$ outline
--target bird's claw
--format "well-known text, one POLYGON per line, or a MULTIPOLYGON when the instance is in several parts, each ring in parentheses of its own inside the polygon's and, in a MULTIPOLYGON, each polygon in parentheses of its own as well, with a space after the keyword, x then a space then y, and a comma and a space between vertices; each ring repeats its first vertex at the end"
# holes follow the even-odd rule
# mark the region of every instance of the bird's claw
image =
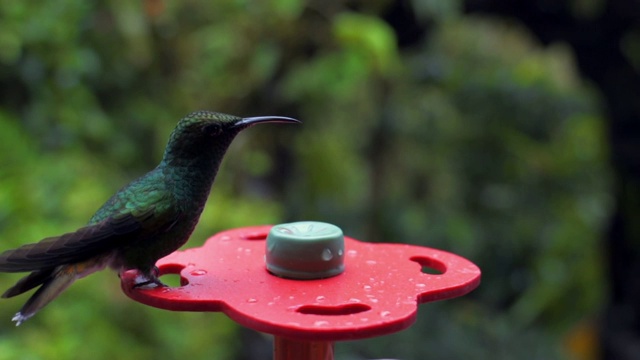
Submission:
POLYGON ((132 288, 141 289, 151 289, 161 287, 166 287, 168 286, 158 280, 154 281, 155 280, 149 280, 143 282, 134 284, 132 288))
POLYGON ((166 287, 166 285, 160 281, 158 277, 159 273, 159 269, 154 266, 149 274, 145 274, 141 273, 136 276, 134 283, 133 288, 138 288, 147 289, 159 287, 166 287))
POLYGON ((133 288, 144 289, 149 289, 159 287, 165 287, 167 286, 158 279, 156 278, 151 279, 144 276, 137 276, 134 282, 133 288))

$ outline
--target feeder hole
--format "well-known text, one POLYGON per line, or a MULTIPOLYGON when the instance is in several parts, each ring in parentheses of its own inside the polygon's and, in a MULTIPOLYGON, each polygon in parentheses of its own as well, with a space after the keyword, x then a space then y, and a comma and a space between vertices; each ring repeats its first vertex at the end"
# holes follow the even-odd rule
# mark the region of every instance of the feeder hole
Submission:
POLYGON ((241 238, 245 240, 250 240, 254 241, 255 240, 266 240, 268 235, 268 233, 264 232, 256 232, 252 233, 249 233, 241 235, 241 238))
POLYGON ((358 303, 349 304, 334 306, 306 305, 302 306, 295 311, 303 314, 319 315, 326 316, 333 316, 350 315, 359 313, 371 310, 371 307, 369 305, 358 303))
POLYGON ((184 269, 184 265, 174 264, 163 265, 163 266, 159 268, 159 277, 160 281, 169 287, 179 287, 184 286, 188 284, 188 280, 180 275, 181 271, 184 269))
POLYGON ((422 267, 421 272, 426 274, 435 275, 441 275, 443 274, 448 270, 445 264, 438 260, 431 258, 424 257, 420 256, 415 256, 410 258, 410 260, 416 262, 422 267))

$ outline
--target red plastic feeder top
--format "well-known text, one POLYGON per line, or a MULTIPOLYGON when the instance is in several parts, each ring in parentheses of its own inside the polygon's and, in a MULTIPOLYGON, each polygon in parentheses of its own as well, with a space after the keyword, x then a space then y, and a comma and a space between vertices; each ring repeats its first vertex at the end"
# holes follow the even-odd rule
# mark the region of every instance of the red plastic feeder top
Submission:
POLYGON ((407 328, 416 320, 417 304, 465 295, 478 286, 480 281, 480 269, 468 260, 451 253, 430 248, 404 244, 367 243, 343 236, 338 228, 330 224, 305 222, 270 226, 247 227, 225 231, 213 236, 201 247, 176 252, 160 260, 157 264, 161 274, 181 274, 181 286, 149 289, 134 288, 135 272, 130 270, 122 279, 122 290, 132 299, 151 306, 176 311, 221 311, 241 325, 259 331, 287 338, 318 341, 352 340, 389 334, 407 328), (286 242, 296 238, 306 244, 300 252, 286 242), (437 274, 423 272, 423 267, 433 269, 437 274), (271 241, 273 236, 280 238, 275 242, 271 241))

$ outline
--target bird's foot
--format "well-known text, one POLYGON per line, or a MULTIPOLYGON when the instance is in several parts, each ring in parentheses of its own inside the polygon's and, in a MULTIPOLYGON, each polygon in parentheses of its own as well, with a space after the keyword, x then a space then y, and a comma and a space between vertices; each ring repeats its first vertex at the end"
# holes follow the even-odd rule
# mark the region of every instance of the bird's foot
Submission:
POLYGON ((134 288, 138 288, 147 289, 159 287, 166 287, 166 285, 160 281, 158 277, 159 273, 159 269, 154 266, 151 271, 147 274, 142 272, 137 275, 134 281, 134 288))
POLYGON ((157 278, 150 278, 146 276, 142 275, 139 275, 135 278, 133 287, 135 288, 142 289, 149 289, 159 287, 165 287, 167 286, 163 283, 157 278))

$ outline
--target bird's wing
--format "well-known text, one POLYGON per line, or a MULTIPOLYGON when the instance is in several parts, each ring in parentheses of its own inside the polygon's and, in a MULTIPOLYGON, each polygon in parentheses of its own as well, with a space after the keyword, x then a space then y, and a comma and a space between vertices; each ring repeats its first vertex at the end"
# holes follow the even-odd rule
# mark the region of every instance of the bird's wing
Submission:
POLYGON ((5 251, 0 256, 0 272, 21 272, 53 267, 63 264, 74 263, 116 248, 120 245, 136 239, 142 236, 149 236, 166 231, 179 219, 180 214, 171 207, 163 207, 162 212, 154 206, 150 206, 145 209, 109 217, 102 221, 56 237, 47 238, 37 243, 27 244, 15 249, 5 251))

